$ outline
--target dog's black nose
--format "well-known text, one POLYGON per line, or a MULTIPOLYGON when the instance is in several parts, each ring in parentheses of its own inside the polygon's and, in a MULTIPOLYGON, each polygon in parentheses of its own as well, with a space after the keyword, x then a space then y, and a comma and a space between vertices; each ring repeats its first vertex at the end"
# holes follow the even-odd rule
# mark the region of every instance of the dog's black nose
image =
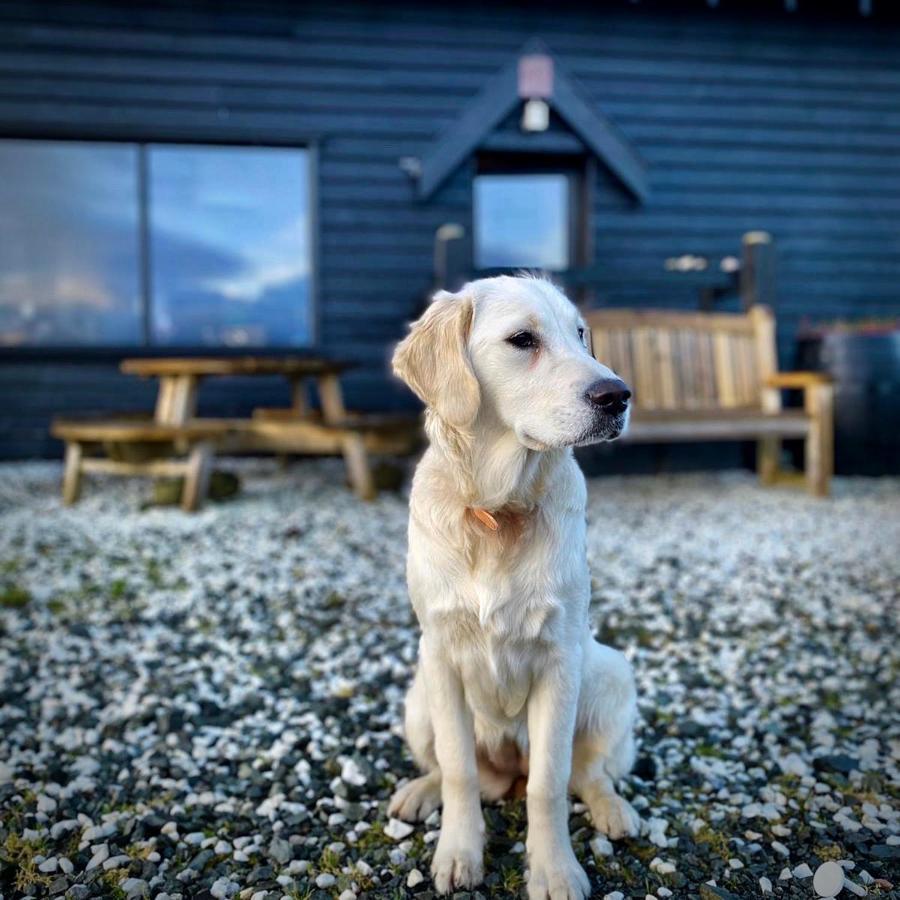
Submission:
POLYGON ((587 401, 608 415, 615 415, 623 413, 626 409, 631 393, 627 386, 620 378, 603 378, 590 385, 585 394, 587 401))

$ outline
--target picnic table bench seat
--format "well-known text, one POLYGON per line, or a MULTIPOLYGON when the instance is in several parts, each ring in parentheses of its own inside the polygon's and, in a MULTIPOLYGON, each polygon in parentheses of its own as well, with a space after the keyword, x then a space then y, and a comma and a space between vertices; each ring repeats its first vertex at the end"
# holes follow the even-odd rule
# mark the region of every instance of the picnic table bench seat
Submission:
POLYGON ((366 454, 407 454, 415 447, 419 426, 418 418, 405 415, 345 413, 342 418, 327 422, 320 413, 299 418, 291 408, 249 418, 194 418, 178 423, 161 422, 148 416, 54 420, 51 433, 66 444, 62 499, 69 505, 79 498, 84 474, 141 475, 153 477, 184 477, 182 507, 189 512, 198 508, 205 495, 215 455, 225 453, 281 453, 344 454, 350 477, 361 497, 374 497, 375 489, 366 454))
POLYGON ((107 419, 55 419, 50 432, 66 443, 63 482, 63 501, 68 505, 75 503, 80 495, 84 474, 139 475, 155 477, 183 477, 182 507, 188 512, 198 508, 206 494, 215 450, 224 446, 227 438, 238 439, 243 429, 241 420, 204 419, 175 424, 160 423, 151 419, 129 418, 107 419))
POLYGON ((779 467, 781 439, 799 438, 805 442, 805 478, 811 494, 827 496, 833 468, 833 387, 827 375, 815 372, 778 372, 774 318, 769 308, 757 304, 744 313, 700 313, 663 310, 603 309, 586 314, 594 355, 627 381, 633 392, 631 424, 622 440, 637 442, 752 440, 757 441, 757 468, 762 481, 769 484, 786 477, 779 467), (804 395, 803 408, 783 408, 781 391, 800 390, 804 395))

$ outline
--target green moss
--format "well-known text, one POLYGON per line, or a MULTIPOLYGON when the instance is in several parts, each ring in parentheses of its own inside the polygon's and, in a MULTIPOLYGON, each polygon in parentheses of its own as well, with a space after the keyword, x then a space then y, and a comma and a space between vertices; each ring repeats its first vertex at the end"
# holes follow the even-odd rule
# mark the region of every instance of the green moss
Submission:
POLYGON ((709 825, 705 825, 695 834, 695 842, 708 844, 711 851, 722 859, 727 861, 732 855, 728 842, 728 838, 724 834, 714 831, 709 825))
POLYGON ((15 833, 10 833, 0 849, 0 859, 14 869, 13 880, 15 889, 22 893, 30 893, 32 888, 47 887, 52 883, 52 877, 40 872, 35 857, 45 853, 45 847, 42 842, 25 841, 15 833))
POLYGON ((27 606, 31 599, 31 594, 24 588, 18 585, 12 584, 0 588, 0 607, 11 609, 19 609, 27 606))

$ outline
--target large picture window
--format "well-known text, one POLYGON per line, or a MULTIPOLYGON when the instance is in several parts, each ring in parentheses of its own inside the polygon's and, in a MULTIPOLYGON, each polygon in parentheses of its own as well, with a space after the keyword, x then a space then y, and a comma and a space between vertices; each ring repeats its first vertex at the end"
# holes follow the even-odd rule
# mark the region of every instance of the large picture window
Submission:
POLYGON ((294 347, 312 343, 311 253, 308 152, 302 149, 196 145, 130 144, 4 140, 0 144, 0 340, 3 346, 127 346, 294 347))

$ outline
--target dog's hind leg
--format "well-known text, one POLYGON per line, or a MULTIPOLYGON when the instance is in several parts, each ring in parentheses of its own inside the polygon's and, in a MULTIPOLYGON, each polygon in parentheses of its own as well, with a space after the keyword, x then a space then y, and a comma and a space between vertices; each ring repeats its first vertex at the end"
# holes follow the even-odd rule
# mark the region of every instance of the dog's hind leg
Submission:
POLYGON ((425 820, 441 804, 441 776, 434 750, 434 733, 428 708, 424 680, 418 669, 406 698, 405 711, 405 731, 408 744, 413 756, 420 768, 425 774, 404 784, 393 794, 388 807, 389 816, 413 822, 425 820))
POLYGON ((633 675, 629 664, 622 654, 592 640, 586 648, 583 676, 579 699, 570 788, 589 807, 595 828, 613 839, 636 835, 639 830, 639 818, 632 806, 615 792, 615 782, 626 775, 634 763, 635 751, 633 731, 636 714, 636 699, 633 675))

